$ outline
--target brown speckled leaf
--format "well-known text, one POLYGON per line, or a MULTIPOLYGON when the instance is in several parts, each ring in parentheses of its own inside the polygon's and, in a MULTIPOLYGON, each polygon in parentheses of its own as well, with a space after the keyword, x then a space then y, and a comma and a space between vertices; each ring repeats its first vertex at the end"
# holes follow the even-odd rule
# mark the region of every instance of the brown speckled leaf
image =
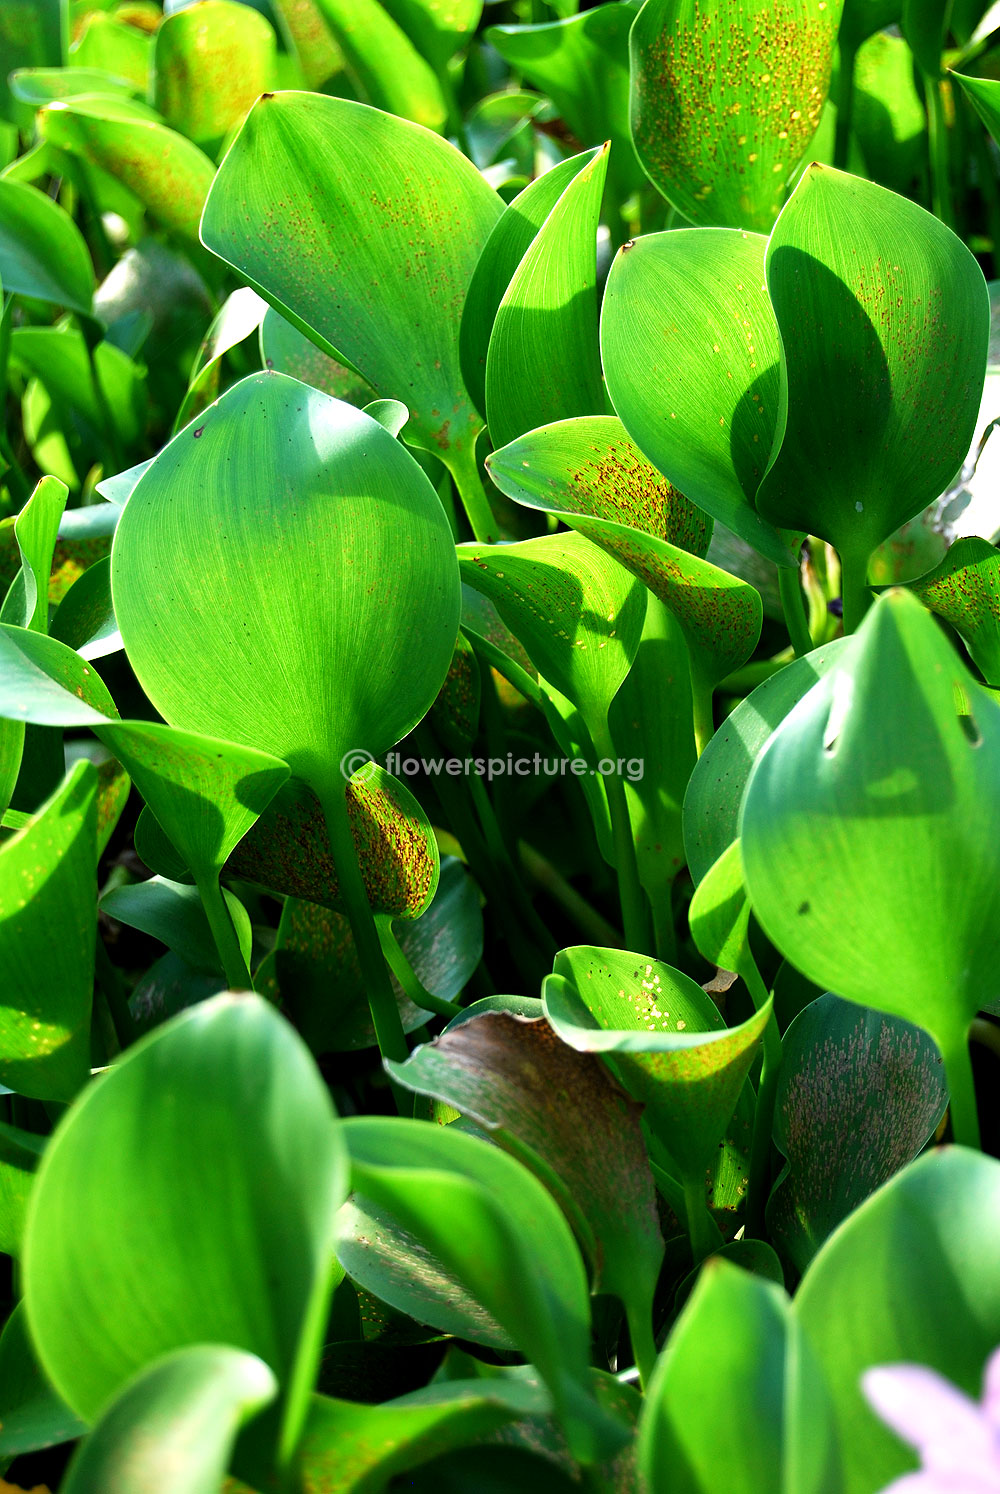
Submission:
POLYGON ((273 85, 276 47, 274 32, 264 15, 228 0, 202 0, 196 5, 168 14, 157 30, 153 46, 151 74, 152 102, 168 124, 211 153, 242 120, 259 93, 273 85))
POLYGON ((941 1057, 928 1035, 910 1023, 826 994, 800 1012, 785 1034, 775 1109, 774 1140, 789 1160, 768 1202, 768 1231, 801 1272, 833 1229, 879 1187, 917 1155, 933 1135, 948 1100, 941 1057))
POLYGON ((912 583, 910 587, 925 604, 954 627, 964 640, 971 656, 988 684, 1000 688, 1000 552, 983 538, 967 537, 958 539, 937 567, 912 583))
POLYGON ((827 90, 843 0, 647 0, 631 30, 630 45, 632 84, 631 121, 636 150, 649 177, 675 207, 692 222, 769 231, 784 199, 784 190, 818 126, 827 90))
POLYGON ((648 1314, 663 1254, 653 1184, 639 1122, 640 1107, 619 1088, 599 1059, 563 1044, 546 1020, 531 1020, 498 1010, 466 1021, 417 1049, 404 1064, 389 1063, 390 1072, 406 1087, 447 1103, 494 1134, 495 1139, 537 1172, 563 1206, 571 1223, 579 1228, 591 1259, 595 1290, 612 1292, 648 1314))

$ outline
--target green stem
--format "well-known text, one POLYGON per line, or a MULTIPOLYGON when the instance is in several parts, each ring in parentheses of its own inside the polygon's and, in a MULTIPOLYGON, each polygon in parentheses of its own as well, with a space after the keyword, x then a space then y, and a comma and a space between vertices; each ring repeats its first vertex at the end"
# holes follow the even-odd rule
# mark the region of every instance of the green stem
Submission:
POLYGON ((450 471, 476 541, 480 543, 495 543, 499 538, 499 529, 481 480, 475 454, 475 444, 471 434, 463 445, 449 448, 441 453, 441 459, 450 471))
POLYGON ((218 868, 195 876, 196 886, 204 908, 222 965, 228 988, 235 991, 250 991, 254 990, 252 979, 241 949, 236 931, 220 885, 218 868))
POLYGON ((649 1382, 656 1365, 657 1352, 648 1303, 645 1307, 623 1299, 626 1315, 634 1360, 639 1373, 640 1387, 644 1394, 648 1389, 649 1382))
POLYGON ((843 628, 845 635, 857 631, 872 601, 872 595, 867 582, 869 552, 866 550, 858 553, 840 551, 841 583, 843 610, 843 628))
POLYGON ((930 162, 932 208, 936 216, 949 227, 954 226, 954 211, 951 193, 949 149, 949 143, 940 81, 929 74, 923 74, 928 117, 928 135, 930 162))
MULTIPOLYGON (((770 1189, 770 1163, 774 1112, 778 1078, 782 1059, 782 1043, 773 1006, 763 1036, 763 1061, 754 1117, 745 1219, 745 1232, 747 1236, 763 1238, 765 1209, 770 1189)), ((747 957, 740 962, 740 972, 749 990, 756 1010, 761 1010, 768 1000, 768 993, 753 957, 747 949, 747 957)))
POLYGON ((654 946, 657 959, 676 968, 678 955, 677 935, 674 921, 672 888, 669 884, 661 896, 650 900, 652 911, 654 931, 654 946))
POLYGON ((100 376, 96 359, 96 350, 101 340, 102 330, 98 323, 89 318, 80 316, 79 321, 84 341, 97 405, 100 413, 104 436, 107 446, 106 456, 115 472, 121 471, 125 466, 124 458, 113 414, 100 376))
MULTIPOLYGON (((619 772, 615 770, 603 776, 609 811, 626 949, 641 953, 650 953, 653 948, 653 936, 648 902, 639 878, 634 840, 624 784, 619 772)), ((616 769, 617 757, 607 718, 602 722, 593 724, 591 735, 599 760, 610 760, 616 769)))
MULTIPOLYGON (((403 1062, 408 1056, 408 1048, 389 974, 362 876, 347 807, 346 785, 335 785, 333 791, 320 795, 334 862, 337 870, 340 893, 351 928, 359 960, 381 1057, 403 1062)), ((403 1114, 411 1109, 408 1098, 403 1114)))
POLYGON ((684 1180, 684 1200, 686 1220, 694 1264, 698 1265, 718 1248, 718 1230, 709 1212, 704 1183, 699 1180, 684 1180))
POLYGON ((428 991, 416 974, 398 942, 389 920, 375 919, 376 926, 383 955, 401 987, 414 1006, 450 1019, 461 1014, 463 1007, 438 997, 428 991))
POLYGON ((850 135, 853 117, 855 63, 856 49, 841 42, 840 46, 838 95, 836 103, 837 113, 833 164, 837 169, 846 170, 848 166, 850 135))
POLYGON ((967 1030, 962 1030, 952 1041, 941 1048, 949 1093, 952 1134, 956 1143, 980 1150, 981 1146, 978 1113, 970 1051, 967 1030))
POLYGON ((526 872, 536 886, 548 894, 572 919, 590 943, 603 947, 622 948, 622 936, 556 869, 550 861, 522 839, 519 843, 519 853, 526 872))
POLYGON ((788 632, 796 657, 801 657, 812 650, 813 644, 807 623, 803 595, 798 567, 793 570, 786 566, 778 566, 778 574, 780 598, 788 632))
POLYGON ((734 696, 744 696, 752 692, 756 687, 779 672, 794 660, 794 651, 790 648, 769 659, 753 661, 734 672, 721 681, 718 687, 719 694, 734 696))
POLYGON ((714 686, 692 666, 691 674, 694 737, 697 754, 699 758, 715 733, 713 702, 714 686))

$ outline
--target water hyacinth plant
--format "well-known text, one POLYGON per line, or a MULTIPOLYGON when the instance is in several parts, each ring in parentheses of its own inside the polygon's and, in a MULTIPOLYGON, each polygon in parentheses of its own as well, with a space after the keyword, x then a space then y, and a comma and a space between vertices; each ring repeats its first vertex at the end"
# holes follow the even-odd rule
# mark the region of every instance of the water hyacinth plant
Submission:
POLYGON ((995 1348, 1000 1339, 1000 1126, 994 1098, 1000 1050, 1000 509, 989 473, 998 400, 1000 33, 994 6, 861 0, 350 0, 0 0, 0 1164, 0 1484, 67 1494, 369 1494, 396 1490, 585 1489, 597 1494, 972 1494, 998 1487, 995 1348))

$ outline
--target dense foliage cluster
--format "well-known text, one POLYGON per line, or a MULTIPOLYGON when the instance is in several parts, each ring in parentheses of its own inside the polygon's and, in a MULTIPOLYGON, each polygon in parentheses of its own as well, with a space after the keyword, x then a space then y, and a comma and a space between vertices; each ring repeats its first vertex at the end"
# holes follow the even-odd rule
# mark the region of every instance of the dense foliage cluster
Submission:
POLYGON ((0 994, 0 1484, 84 1494, 312 1494, 583 1489, 618 1494, 877 1494, 922 1463, 926 1492, 999 1488, 1000 1168, 995 1086, 1000 1032, 1000 508, 985 477, 1000 361, 990 333, 1000 241, 1000 9, 967 0, 504 0, 0 0, 0 994))

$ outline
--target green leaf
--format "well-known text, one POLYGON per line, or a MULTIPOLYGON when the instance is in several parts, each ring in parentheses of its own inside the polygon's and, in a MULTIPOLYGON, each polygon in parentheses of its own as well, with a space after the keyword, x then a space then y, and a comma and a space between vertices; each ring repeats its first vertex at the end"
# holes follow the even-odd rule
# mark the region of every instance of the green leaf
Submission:
POLYGON ((934 1151, 897 1175, 850 1216, 830 1238, 807 1271, 792 1309, 811 1345, 829 1387, 844 1466, 837 1488, 841 1494, 867 1494, 913 1468, 914 1456, 879 1419, 862 1398, 859 1381, 865 1368, 897 1362, 916 1362, 936 1370, 971 1397, 979 1397, 983 1365, 1000 1340, 1000 1278, 993 1255, 983 1256, 981 1242, 1000 1230, 1000 1163, 959 1146, 934 1151))
POLYGON ((84 336, 76 327, 66 325, 59 327, 22 326, 15 329, 11 339, 11 358, 23 371, 38 378, 57 407, 68 406, 68 412, 78 413, 86 424, 90 440, 99 445, 116 441, 127 445, 143 437, 147 404, 145 372, 119 348, 106 340, 96 344, 92 363, 84 336))
POLYGON ((597 1057, 576 1052, 558 1040, 546 1021, 527 1021, 509 1013, 491 1012, 465 1022, 416 1050, 404 1064, 389 1064, 389 1071, 407 1088, 449 1104, 481 1126, 549 1186, 590 1259, 594 1291, 615 1292, 629 1310, 630 1322, 648 1322, 664 1249, 656 1212, 655 1191, 639 1123, 639 1108, 621 1092, 597 1057))
POLYGON ((640 1475, 647 1489, 670 1489, 673 1494, 769 1494, 824 1490, 832 1494, 837 1466, 832 1418, 807 1344, 782 1289, 719 1258, 706 1264, 666 1344, 647 1394, 640 1421, 637 1454, 640 1475))
MULTIPOLYGON (((146 881, 113 888, 102 897, 100 907, 105 915, 160 941, 196 970, 219 974, 222 969, 210 926, 195 888, 157 876, 146 881)), ((245 961, 249 962, 252 934, 249 916, 237 898, 225 890, 223 895, 238 938, 245 961)))
POLYGON ((275 66, 275 34, 269 22, 253 8, 226 0, 201 0, 196 10, 190 7, 166 15, 155 33, 151 65, 151 99, 168 126, 182 133, 211 154, 230 131, 240 124, 258 95, 272 85, 275 66))
POLYGON ((327 1308, 334 1220, 347 1188, 346 1159, 327 1090, 301 1041, 279 1016, 258 998, 220 996, 189 1010, 135 1044, 81 1099, 60 1124, 47 1149, 31 1201, 24 1251, 24 1282, 31 1332, 47 1374, 72 1406, 89 1421, 100 1415, 137 1372, 172 1350, 210 1342, 258 1354, 275 1374, 282 1389, 280 1462, 287 1462, 304 1420, 327 1308), (166 1084, 171 1104, 149 1104, 166 1084))
POLYGON ((82 760, 69 772, 58 790, 26 825, 0 847, 0 961, 5 971, 0 1081, 18 1093, 40 1099, 69 1101, 87 1079, 90 1066, 90 1023, 96 931, 95 887, 97 774, 90 764, 82 760))
POLYGON ((906 0, 902 0, 901 15, 901 30, 913 54, 919 69, 931 79, 937 79, 941 73, 942 53, 945 44, 946 32, 953 0, 906 0))
POLYGON ((182 1479, 185 1494, 218 1494, 239 1428, 272 1400, 278 1390, 273 1373, 259 1357, 221 1346, 198 1345, 174 1351, 156 1360, 125 1386, 74 1456, 61 1487, 63 1494, 137 1494, 171 1494, 182 1479))
POLYGON ((933 1135, 948 1103, 940 1057, 931 1041, 920 1029, 826 994, 799 1013, 785 1033, 775 1106, 774 1140, 788 1161, 768 1204, 768 1232, 801 1272, 834 1228, 920 1152, 933 1135), (845 1138, 850 1138, 848 1156, 844 1151, 845 1138))
POLYGON ((944 490, 970 447, 981 401, 989 325, 988 297, 981 270, 964 244, 927 211, 877 185, 814 165, 803 176, 769 241, 766 259, 767 284, 782 339, 782 398, 773 456, 756 498, 761 513, 776 524, 827 538, 858 572, 873 549, 944 490))
POLYGON ((924 169, 927 122, 924 105, 915 85, 912 54, 903 38, 879 30, 860 46, 854 62, 854 90, 852 125, 868 174, 883 185, 904 194, 924 169))
POLYGON ((67 99, 82 95, 110 95, 132 97, 140 90, 132 81, 97 68, 69 67, 48 68, 41 67, 20 69, 11 74, 9 81, 12 94, 16 99, 33 107, 38 107, 56 100, 67 99))
POLYGON ((573 176, 523 256, 499 304, 489 341, 485 379, 486 413, 493 446, 504 445, 538 425, 575 416, 602 414, 605 408, 599 347, 596 283, 596 238, 607 165, 607 151, 604 147, 573 176))
POLYGON ((701 755, 690 778, 683 805, 684 841, 688 864, 696 885, 723 853, 738 838, 740 808, 746 783, 757 759, 776 728, 794 706, 839 659, 846 645, 845 640, 836 640, 791 663, 760 685, 730 713, 701 755))
POLYGON ((478 1138, 415 1121, 356 1117, 344 1124, 355 1192, 391 1213, 458 1277, 464 1286, 506 1330, 543 1377, 575 1458, 591 1463, 625 1440, 625 1431, 599 1411, 590 1391, 588 1368, 589 1313, 584 1269, 569 1228, 548 1192, 521 1164, 478 1138))
POLYGON ((270 752, 324 797, 345 792, 340 759, 354 747, 376 756, 405 735, 429 708, 450 664, 458 620, 458 575, 450 531, 436 495, 412 458, 376 421, 280 374, 258 374, 240 382, 166 447, 134 489, 116 530, 111 562, 115 607, 129 659, 154 706, 173 725, 270 752), (255 427, 253 447, 243 442, 244 421, 255 427), (178 670, 177 658, 199 661, 197 669, 178 670), (280 486, 271 482, 271 471, 283 473, 280 486))
POLYGON ((708 552, 713 523, 646 459, 616 417, 600 416, 564 420, 531 431, 489 455, 485 465, 497 488, 525 507, 551 514, 595 540, 605 523, 623 526, 668 542, 701 558, 708 552), (594 522, 577 526, 577 515, 594 522))
POLYGON ((51 636, 75 651, 85 660, 95 660, 120 650, 123 646, 114 612, 111 593, 110 556, 104 556, 86 569, 72 585, 55 612, 50 625, 51 636))
POLYGON ((367 381, 329 356, 282 317, 272 308, 268 306, 260 326, 260 345, 262 361, 267 369, 285 373, 326 393, 361 408, 371 400, 373 392, 367 381))
POLYGON ((43 726, 98 726, 117 716, 116 708, 100 676, 81 656, 55 639, 8 625, 0 625, 0 716, 43 726))
POLYGON ((963 537, 956 541, 939 565, 910 584, 910 588, 927 607, 946 620, 962 637, 974 662, 989 685, 1000 688, 1000 551, 983 539, 976 537, 963 537))
POLYGON ((83 26, 69 53, 70 62, 76 66, 104 71, 124 78, 132 83, 137 92, 146 94, 153 40, 145 31, 97 8, 84 17, 83 26))
POLYGON ((443 131, 448 115, 448 107, 433 68, 421 56, 406 33, 379 0, 317 0, 318 8, 338 45, 348 69, 368 102, 389 115, 412 121, 433 131, 443 131))
POLYGON ((749 903, 745 887, 740 841, 736 839, 722 854, 697 885, 689 907, 689 925, 692 938, 701 955, 722 971, 734 972, 746 978, 754 963, 749 944, 749 903))
POLYGON ((0 117, 11 118, 8 76, 11 71, 26 66, 58 66, 64 62, 69 36, 69 7, 66 0, 32 0, 28 3, 13 3, 9 0, 0 9, 0 52, 5 60, 0 72, 0 117))
POLYGON ((199 218, 216 169, 210 159, 191 141, 157 121, 141 119, 114 99, 88 99, 52 103, 38 112, 38 128, 43 139, 111 174, 127 188, 162 226, 188 240, 197 241, 199 218))
MULTIPOLYGON (((177 433, 218 397, 224 356, 259 329, 266 310, 266 303, 249 288, 241 287, 228 296, 210 325, 200 346, 191 374, 187 392, 174 419, 172 433, 177 433)), ((199 0, 200 4, 210 0, 199 0)), ((219 4, 229 0, 218 0, 219 4)))
POLYGON ((989 78, 972 77, 959 72, 949 71, 949 77, 955 78, 965 95, 969 99, 986 128, 996 141, 1000 137, 1000 81, 989 78))
POLYGON ((94 288, 94 274, 85 240, 70 215, 54 200, 37 188, 14 181, 1 180, 0 185, 0 281, 6 294, 17 293, 90 315, 94 288))
POLYGON ((7 1459, 74 1440, 86 1431, 85 1423, 75 1415, 50 1386, 39 1364, 30 1338, 25 1307, 22 1300, 13 1308, 0 1337, 0 1401, 5 1409, 0 1430, 0 1457, 7 1459))
POLYGON ((692 222, 768 232, 782 206, 784 191, 819 124, 828 88, 842 0, 725 0, 703 13, 695 0, 646 0, 629 35, 632 78, 631 123, 636 150, 648 176, 675 208, 692 222))
POLYGON ((205 244, 234 267, 288 319, 330 355, 358 370, 380 397, 401 398, 411 412, 407 438, 448 460, 448 453, 461 449, 467 462, 480 424, 461 377, 458 344, 461 306, 482 248, 504 205, 455 148, 417 126, 343 99, 316 98, 292 93, 263 100, 254 107, 219 172, 207 204, 202 231, 205 244))
POLYGON ((526 186, 504 210, 487 238, 469 284, 462 312, 459 347, 462 376, 475 408, 486 418, 486 364, 489 341, 499 306, 522 260, 568 185, 582 168, 594 158, 594 152, 587 152, 558 163, 526 186))
POLYGON ((770 1002, 739 1027, 727 1029, 717 1007, 696 982, 672 967, 628 952, 582 946, 561 951, 543 989, 545 1013, 560 1038, 578 1051, 604 1054, 629 1093, 646 1105, 648 1118, 682 1178, 703 1180, 735 1108, 770 1011, 770 1002))
POLYGON ((0 618, 5 623, 44 634, 48 633, 48 584, 59 527, 68 494, 66 486, 54 477, 44 477, 37 485, 28 501, 14 521, 14 533, 20 556, 21 568, 0 608, 0 618))
POLYGON ((483 9, 483 0, 450 0, 450 4, 442 5, 439 0, 385 0, 385 8, 412 39, 435 69, 440 73, 457 51, 464 47, 477 29, 483 9))
POLYGON ((935 1038, 949 1068, 976 1012, 997 990, 995 925, 1000 916, 1000 861, 990 822, 999 810, 1000 708, 973 680, 925 610, 909 593, 898 589, 882 597, 836 665, 785 718, 758 759, 745 789, 741 851, 753 910, 776 947, 819 987, 921 1025, 935 1038))
POLYGON ((628 35, 636 13, 634 4, 604 3, 577 16, 531 26, 492 26, 485 37, 512 66, 535 87, 548 96, 577 139, 588 147, 611 140, 612 148, 608 169, 614 197, 619 201, 643 184, 643 173, 633 147, 629 124, 629 74, 628 35))
POLYGON ((25 1212, 38 1161, 44 1150, 46 1138, 5 1123, 0 1123, 0 1250, 14 1257, 20 1254, 25 1212))
POLYGON ((852 51, 870 36, 900 21, 902 9, 902 0, 843 0, 843 15, 841 25, 841 37, 846 47, 852 51))
POLYGON ((768 462, 778 411, 780 341, 764 283, 764 238, 722 228, 648 235, 625 247, 611 266, 601 317, 601 347, 608 392, 630 437, 657 469, 691 500, 768 558, 786 566, 793 562, 784 539, 754 508, 755 494, 768 462))

